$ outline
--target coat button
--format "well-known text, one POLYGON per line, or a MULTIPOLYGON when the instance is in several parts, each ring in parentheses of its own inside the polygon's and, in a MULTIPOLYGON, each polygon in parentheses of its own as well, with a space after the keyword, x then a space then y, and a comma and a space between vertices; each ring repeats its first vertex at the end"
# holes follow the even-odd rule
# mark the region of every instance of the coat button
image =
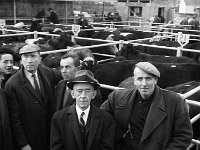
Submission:
POLYGON ((35 104, 39 104, 39 101, 36 101, 35 104))

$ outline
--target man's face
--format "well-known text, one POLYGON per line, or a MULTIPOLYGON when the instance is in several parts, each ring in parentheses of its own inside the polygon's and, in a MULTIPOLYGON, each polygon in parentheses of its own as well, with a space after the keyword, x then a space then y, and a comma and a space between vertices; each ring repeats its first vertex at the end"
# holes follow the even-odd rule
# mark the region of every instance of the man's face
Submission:
POLYGON ((157 83, 157 79, 149 74, 140 69, 136 67, 134 71, 134 84, 140 93, 143 99, 148 99, 150 97, 154 90, 157 83))
POLYGON ((33 52, 31 53, 26 53, 21 55, 21 60, 23 67, 24 65, 25 70, 31 73, 35 73, 36 69, 37 70, 39 63, 40 65, 41 59, 39 52, 33 52))
POLYGON ((10 54, 4 54, 0 56, 0 67, 4 70, 5 74, 11 74, 13 70, 13 56, 10 54))
POLYGON ((71 57, 67 57, 69 58, 61 59, 60 64, 60 69, 62 76, 64 80, 69 80, 67 81, 72 80, 75 78, 75 73, 76 73, 78 69, 76 66, 75 68, 74 61, 71 57))
POLYGON ((79 108, 84 111, 84 110, 88 108, 92 99, 94 99, 94 98, 96 95, 96 89, 95 91, 93 85, 89 84, 91 83, 75 83, 72 91, 71 92, 72 97, 75 99, 76 99, 76 103, 79 108))

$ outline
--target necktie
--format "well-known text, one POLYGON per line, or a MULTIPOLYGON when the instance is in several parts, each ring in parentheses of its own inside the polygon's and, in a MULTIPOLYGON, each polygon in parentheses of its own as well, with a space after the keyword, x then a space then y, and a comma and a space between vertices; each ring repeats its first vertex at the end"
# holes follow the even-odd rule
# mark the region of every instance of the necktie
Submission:
POLYGON ((85 122, 83 118, 83 117, 85 114, 83 111, 80 116, 80 122, 83 127, 85 127, 85 122))
POLYGON ((41 94, 39 86, 37 81, 36 78, 35 74, 32 74, 33 79, 34 83, 34 86, 36 87, 34 87, 36 91, 36 92, 40 97, 41 94))

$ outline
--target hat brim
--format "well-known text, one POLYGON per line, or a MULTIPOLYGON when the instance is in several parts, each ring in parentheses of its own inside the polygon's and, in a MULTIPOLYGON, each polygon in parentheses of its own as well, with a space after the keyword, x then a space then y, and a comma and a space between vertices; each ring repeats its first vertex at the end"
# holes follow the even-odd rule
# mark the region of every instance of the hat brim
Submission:
POLYGON ((73 82, 69 82, 67 83, 68 89, 69 87, 72 91, 73 89, 74 84, 79 83, 88 83, 94 86, 94 89, 97 90, 100 86, 97 82, 93 82, 83 81, 71 81, 73 82))

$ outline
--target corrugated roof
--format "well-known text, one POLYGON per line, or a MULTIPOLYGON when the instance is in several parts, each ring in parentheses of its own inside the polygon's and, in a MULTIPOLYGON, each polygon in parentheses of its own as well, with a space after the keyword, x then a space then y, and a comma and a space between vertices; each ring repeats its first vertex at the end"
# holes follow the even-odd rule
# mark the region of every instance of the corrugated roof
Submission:
POLYGON ((187 5, 191 5, 195 6, 200 7, 200 0, 184 0, 186 5, 187 7, 187 5))

